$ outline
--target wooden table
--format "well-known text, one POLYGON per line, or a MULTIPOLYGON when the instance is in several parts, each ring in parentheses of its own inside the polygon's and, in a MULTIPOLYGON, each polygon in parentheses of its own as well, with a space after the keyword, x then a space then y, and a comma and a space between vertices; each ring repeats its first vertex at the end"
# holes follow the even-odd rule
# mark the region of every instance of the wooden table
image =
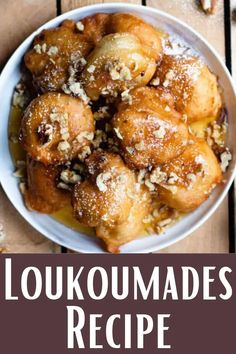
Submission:
MULTIPOLYGON (((0 0, 0 10, 2 14, 0 25, 1 40, 0 65, 2 67, 13 50, 20 44, 22 40, 40 25, 59 14, 78 7, 96 3, 108 2, 110 1, 82 0, 0 0)), ((211 16, 206 16, 199 8, 196 0, 147 0, 142 2, 141 0, 125 0, 126 3, 141 4, 153 7, 167 12, 183 20, 202 34, 215 47, 218 52, 226 61, 229 67, 231 62, 231 53, 234 57, 233 66, 234 74, 236 80, 236 22, 231 27, 230 14, 230 9, 236 8, 236 0, 228 1, 219 0, 218 9, 216 14, 211 16), (230 44, 230 32, 232 32, 232 52, 230 44)), ((232 189, 230 194, 210 219, 190 237, 189 237, 161 251, 169 253, 175 252, 180 253, 226 253, 234 250, 234 197, 232 189)), ((3 226, 6 236, 3 244, 9 252, 16 253, 59 253, 68 251, 53 243, 42 236, 24 221, 7 199, 2 190, 0 190, 0 222, 3 226)))

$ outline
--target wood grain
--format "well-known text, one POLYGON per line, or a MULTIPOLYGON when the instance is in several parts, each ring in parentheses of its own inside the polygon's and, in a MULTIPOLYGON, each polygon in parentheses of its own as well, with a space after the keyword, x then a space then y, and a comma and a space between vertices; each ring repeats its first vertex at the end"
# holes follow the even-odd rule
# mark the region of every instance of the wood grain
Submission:
POLYGON ((146 0, 147 6, 151 6, 175 16, 183 21, 192 27, 196 30, 215 47, 220 54, 224 57, 225 53, 224 23, 224 6, 223 1, 218 1, 218 5, 216 14, 211 16, 207 16, 201 9, 198 5, 198 2, 194 0, 164 0, 166 1, 158 0, 146 0))
POLYGON ((1 19, 0 24, 1 41, 0 62, 0 67, 5 63, 7 59, 10 55, 21 42, 31 33, 41 25, 56 16, 56 0, 49 0, 45 1, 39 0, 23 0, 19 1, 13 0, 0 0, 1 19))
MULTIPOLYGON (((232 18, 231 25, 231 41, 232 59, 232 73, 235 87, 236 89, 236 0, 231 0, 231 14, 232 18)), ((235 198, 234 202, 236 203, 236 184, 235 182, 234 187, 235 198)), ((235 220, 236 220, 236 215, 234 216, 235 220)), ((235 240, 235 245, 236 243, 236 238, 235 240)))
POLYGON ((232 72, 234 80, 234 82, 236 87, 236 0, 231 0, 231 5, 232 15, 234 10, 235 12, 235 17, 234 21, 232 21, 231 31, 232 31, 232 51, 232 72))
POLYGON ((88 5, 96 4, 101 3, 118 2, 122 2, 136 4, 141 4, 142 1, 140 0, 130 0, 126 1, 122 0, 114 0, 116 1, 104 0, 99 1, 93 0, 61 0, 61 8, 62 12, 64 12, 80 7, 88 5))
MULTIPOLYGON (((39 0, 21 0, 20 2, 15 0, 0 0, 1 19, 0 24, 1 41, 0 62, 0 66, 4 65, 7 59, 19 44, 32 32, 45 22, 56 16, 56 2, 52 0, 43 1, 39 0)), ((15 253, 47 253, 58 252, 59 248, 36 231, 25 221, 11 204, 0 187, 0 224, 2 224, 6 235, 5 239, 1 242, 1 246, 6 247, 8 252, 15 253)))
MULTIPOLYGON (((224 10, 223 2, 219 1, 217 12, 214 16, 207 16, 198 6, 196 1, 188 0, 180 0, 176 1, 168 0, 147 0, 147 5, 167 12, 182 20, 199 32, 215 47, 223 58, 225 54, 224 19, 224 10)), ((229 248, 228 241, 228 208, 227 197, 222 204, 207 222, 189 237, 161 251, 161 252, 190 253, 194 252, 195 253, 227 253, 229 248)))

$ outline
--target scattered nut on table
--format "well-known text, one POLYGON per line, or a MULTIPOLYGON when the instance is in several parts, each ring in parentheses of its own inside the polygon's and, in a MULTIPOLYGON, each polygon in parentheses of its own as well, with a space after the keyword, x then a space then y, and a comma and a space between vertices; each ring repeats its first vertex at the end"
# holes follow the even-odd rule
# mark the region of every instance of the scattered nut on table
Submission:
POLYGON ((200 0, 202 8, 207 15, 210 15, 215 14, 217 7, 218 0, 200 0))

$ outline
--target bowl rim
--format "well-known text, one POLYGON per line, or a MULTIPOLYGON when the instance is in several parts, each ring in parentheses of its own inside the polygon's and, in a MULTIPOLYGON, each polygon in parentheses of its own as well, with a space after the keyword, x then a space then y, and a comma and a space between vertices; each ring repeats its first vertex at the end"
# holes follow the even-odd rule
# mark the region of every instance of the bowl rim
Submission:
MULTIPOLYGON (((29 45, 35 36, 45 28, 55 27, 66 18, 76 15, 78 15, 78 21, 81 14, 86 10, 92 14, 100 12, 109 12, 110 7, 115 12, 119 12, 126 13, 130 11, 133 12, 142 10, 142 15, 150 15, 155 14, 167 19, 185 28, 202 42, 213 54, 222 68, 229 84, 236 97, 235 85, 232 78, 222 58, 214 47, 199 33, 197 31, 181 20, 161 10, 143 5, 122 3, 111 3, 103 3, 85 6, 80 7, 64 13, 46 22, 30 34, 16 49, 12 54, 2 70, 0 77, 0 92, 4 89, 3 84, 4 79, 7 75, 8 69, 21 54, 22 48, 29 45)), ((161 247, 156 246, 154 245, 145 247, 137 252, 136 251, 122 252, 120 253, 145 253, 157 251, 167 247, 187 237, 208 220, 225 198, 236 175, 236 163, 231 168, 231 174, 229 177, 215 203, 210 207, 205 215, 195 222, 193 226, 174 239, 163 241, 161 247)), ((14 199, 10 194, 3 180, 0 168, 0 182, 4 191, 11 203, 22 217, 35 229, 51 240, 57 243, 59 242, 49 232, 39 225, 34 224, 27 216, 30 212, 17 207, 14 203, 14 199)), ((93 251, 89 252, 80 247, 75 251, 82 253, 100 253, 93 251)), ((64 237, 59 244, 68 248, 68 244, 66 241, 66 237, 64 237)), ((0 158, 1 156, 1 148, 0 150, 0 158)))

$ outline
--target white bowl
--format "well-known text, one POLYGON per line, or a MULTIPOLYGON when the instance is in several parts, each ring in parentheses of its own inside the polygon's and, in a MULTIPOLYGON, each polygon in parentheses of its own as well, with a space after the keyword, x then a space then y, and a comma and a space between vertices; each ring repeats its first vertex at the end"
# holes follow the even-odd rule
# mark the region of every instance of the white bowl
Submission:
POLYGON ((85 253, 104 253, 99 240, 77 232, 63 225, 46 215, 28 211, 24 204, 19 190, 18 181, 13 175, 14 167, 8 147, 8 123, 9 113, 13 91, 21 76, 20 67, 24 53, 26 52, 35 36, 43 29, 57 26, 66 18, 77 20, 99 12, 128 12, 136 14, 142 17, 150 23, 169 32, 175 33, 181 37, 203 57, 211 68, 219 77, 220 84, 224 91, 225 101, 229 116, 229 128, 228 145, 233 155, 233 159, 225 176, 226 182, 223 186, 218 186, 209 199, 196 210, 187 216, 170 228, 164 234, 158 235, 151 235, 131 242, 121 247, 121 252, 128 253, 144 253, 158 250, 184 238, 195 230, 208 219, 220 204, 227 193, 235 175, 236 141, 236 123, 234 116, 236 109, 236 104, 235 93, 231 77, 227 69, 219 56, 213 48, 197 33, 191 28, 182 22, 171 16, 163 12, 151 8, 135 5, 116 3, 94 5, 73 10, 58 17, 50 21, 41 27, 27 38, 14 53, 3 70, 0 79, 0 110, 1 114, 0 125, 0 179, 2 186, 11 202, 22 216, 36 229, 54 242, 74 250, 85 253))

